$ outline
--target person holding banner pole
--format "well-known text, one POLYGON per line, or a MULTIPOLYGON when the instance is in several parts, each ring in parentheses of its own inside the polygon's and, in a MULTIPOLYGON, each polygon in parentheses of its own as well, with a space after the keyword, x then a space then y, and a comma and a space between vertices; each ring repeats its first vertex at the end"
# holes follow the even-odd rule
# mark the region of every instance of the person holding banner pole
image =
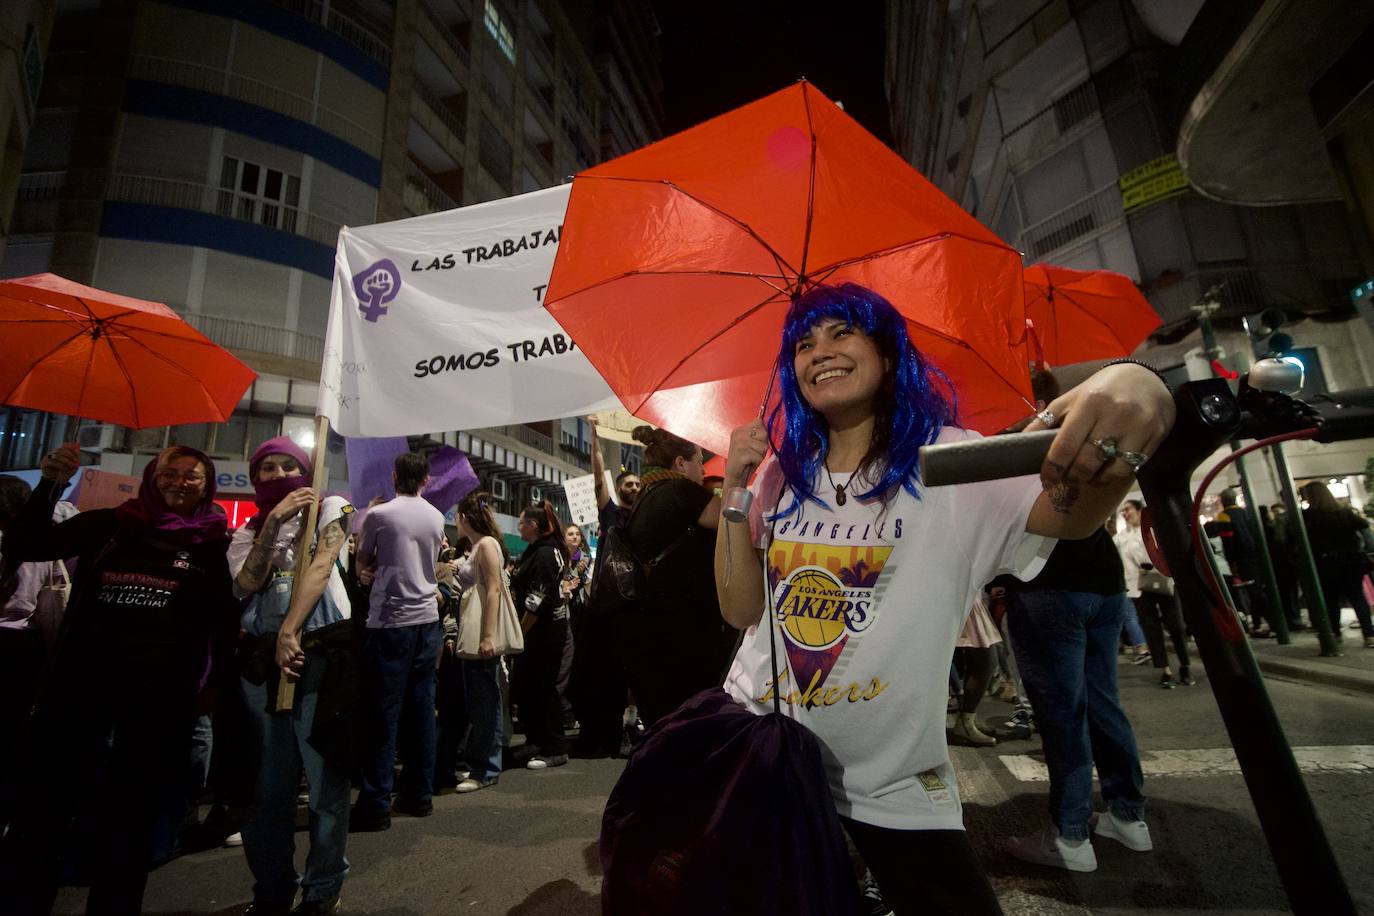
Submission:
POLYGON ((236 595, 247 600, 240 627, 260 645, 244 668, 240 684, 257 746, 257 771, 251 816, 242 830, 245 855, 254 880, 252 915, 288 913, 299 886, 304 892, 300 911, 327 913, 338 910, 340 892, 349 869, 346 853, 350 794, 349 774, 345 762, 327 759, 310 741, 319 707, 329 699, 321 696, 328 664, 321 651, 301 649, 301 636, 352 616, 339 556, 346 541, 352 507, 341 496, 322 499, 317 522, 318 547, 298 580, 296 552, 310 547, 298 536, 317 497, 311 458, 287 436, 264 441, 253 453, 249 466, 259 512, 235 533, 228 550, 236 595), (297 797, 302 769, 309 787, 310 843, 304 876, 297 874, 294 863, 297 797), (277 712, 279 678, 297 685, 289 708, 277 712), (282 670, 274 678, 268 657, 282 670))

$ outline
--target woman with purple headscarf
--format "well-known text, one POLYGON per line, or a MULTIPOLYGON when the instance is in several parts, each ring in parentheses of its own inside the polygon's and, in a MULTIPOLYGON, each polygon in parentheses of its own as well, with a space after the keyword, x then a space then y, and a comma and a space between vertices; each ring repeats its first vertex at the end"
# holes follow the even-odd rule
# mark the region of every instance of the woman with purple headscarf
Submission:
POLYGON ((25 508, 18 551, 27 562, 79 556, 72 591, 45 689, 36 708, 35 749, 20 811, 0 850, 0 880, 10 913, 50 913, 58 886, 62 848, 72 818, 79 812, 89 823, 91 844, 89 913, 139 912, 166 786, 181 784, 198 697, 204 688, 229 675, 238 619, 226 559, 226 518, 215 504, 214 462, 196 449, 174 446, 147 463, 138 495, 117 508, 88 511, 54 526, 51 521, 53 505, 80 464, 76 449, 67 445, 43 458, 41 479, 25 508))

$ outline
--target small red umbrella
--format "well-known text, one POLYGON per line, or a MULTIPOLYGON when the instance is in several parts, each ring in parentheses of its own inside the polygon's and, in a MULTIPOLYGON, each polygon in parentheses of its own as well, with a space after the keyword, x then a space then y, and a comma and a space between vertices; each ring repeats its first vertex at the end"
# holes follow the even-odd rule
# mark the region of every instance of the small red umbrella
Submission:
POLYGON ((769 382, 784 316, 793 296, 820 282, 856 281, 883 294, 906 316, 913 341, 953 379, 964 423, 982 431, 995 432, 1031 410, 1020 257, 811 85, 803 82, 576 176, 545 303, 631 413, 720 453, 727 449, 729 430, 757 416, 769 382))
POLYGON ((1039 345, 1038 361, 1055 366, 1128 355, 1163 322, 1130 278, 1110 271, 1080 271, 1047 264, 1036 264, 1024 269, 1026 318, 1032 323, 1032 347, 1039 345))
POLYGON ((139 428, 227 420, 256 374, 227 351, 211 342, 165 305, 119 295, 88 287, 49 273, 0 281, 0 334, 4 341, 4 359, 0 369, 0 403, 139 428))

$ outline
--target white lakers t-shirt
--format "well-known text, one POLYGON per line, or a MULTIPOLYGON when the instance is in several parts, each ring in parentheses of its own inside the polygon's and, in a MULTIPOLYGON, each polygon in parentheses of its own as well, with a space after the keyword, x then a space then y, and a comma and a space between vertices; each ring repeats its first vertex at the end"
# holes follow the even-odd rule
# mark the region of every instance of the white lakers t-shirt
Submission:
MULTIPOLYGON (((963 829, 961 807, 944 735, 949 666, 956 640, 979 589, 999 573, 1032 579, 1056 542, 1024 532, 1031 507, 1041 490, 1038 478, 1026 477, 949 487, 923 488, 920 501, 903 489, 888 504, 854 497, 869 488, 862 480, 849 487, 845 506, 836 506, 830 481, 823 472, 815 489, 829 507, 810 504, 771 525, 764 520, 778 504, 783 475, 771 457, 756 476, 753 524, 755 545, 766 551, 779 674, 775 685, 770 658, 767 606, 762 623, 748 630, 728 675, 724 689, 759 715, 773 710, 774 691, 780 692, 783 712, 806 725, 819 739, 838 813, 859 821, 894 829, 963 829)), ((978 435, 947 427, 938 439, 941 443, 978 435)), ((783 491, 781 509, 791 504, 791 491, 783 491)), ((835 474, 834 484, 846 484, 851 476, 835 474)))

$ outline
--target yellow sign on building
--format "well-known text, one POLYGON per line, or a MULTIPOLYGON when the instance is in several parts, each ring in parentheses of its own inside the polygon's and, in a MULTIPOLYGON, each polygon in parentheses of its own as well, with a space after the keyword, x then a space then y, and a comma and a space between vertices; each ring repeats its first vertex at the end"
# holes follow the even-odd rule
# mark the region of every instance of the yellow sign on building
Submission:
POLYGON ((1122 196, 1123 210, 1128 213, 1164 199, 1175 196, 1187 190, 1189 186, 1175 155, 1171 153, 1148 162, 1120 176, 1118 183, 1122 196))

